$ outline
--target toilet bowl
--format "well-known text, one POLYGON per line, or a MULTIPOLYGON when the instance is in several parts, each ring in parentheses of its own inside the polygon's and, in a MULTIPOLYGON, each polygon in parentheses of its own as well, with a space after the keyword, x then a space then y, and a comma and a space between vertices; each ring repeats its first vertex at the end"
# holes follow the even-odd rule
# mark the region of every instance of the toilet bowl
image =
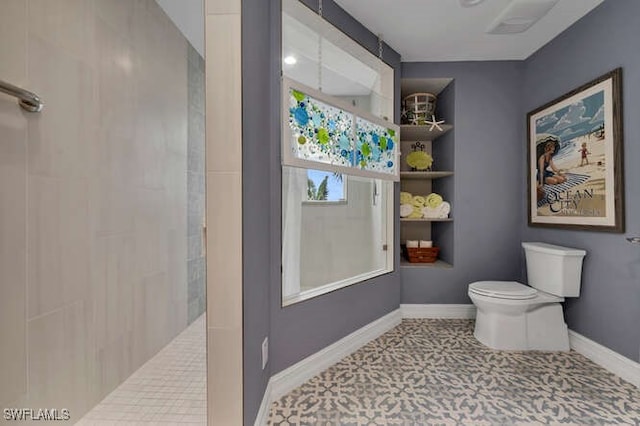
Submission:
POLYGON ((483 344, 494 349, 507 350, 524 350, 569 351, 568 330, 564 320, 561 302, 567 297, 577 297, 579 293, 582 263, 586 251, 540 243, 523 243, 527 261, 527 268, 530 286, 512 281, 479 281, 469 285, 468 294, 477 309, 474 336, 483 344))

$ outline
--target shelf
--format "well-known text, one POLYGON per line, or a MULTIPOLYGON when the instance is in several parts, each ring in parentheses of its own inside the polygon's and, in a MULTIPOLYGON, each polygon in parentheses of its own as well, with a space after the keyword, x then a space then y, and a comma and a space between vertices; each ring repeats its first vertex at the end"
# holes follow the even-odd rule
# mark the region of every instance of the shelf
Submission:
POLYGON ((414 171, 404 171, 400 173, 400 178, 409 180, 413 179, 434 179, 446 177, 451 176, 454 174, 452 171, 414 171))
POLYGON ((412 263, 401 257, 400 263, 400 267, 405 268, 434 268, 449 269, 453 267, 452 265, 448 263, 441 260, 436 260, 436 262, 430 263, 412 263))
POLYGON ((451 222, 454 220, 451 218, 419 218, 415 219, 411 218, 400 218, 401 223, 402 222, 451 222))
POLYGON ((400 137, 402 141, 421 141, 434 140, 443 135, 454 127, 448 124, 441 124, 442 131, 435 129, 430 132, 431 125, 401 125, 401 130, 400 137))

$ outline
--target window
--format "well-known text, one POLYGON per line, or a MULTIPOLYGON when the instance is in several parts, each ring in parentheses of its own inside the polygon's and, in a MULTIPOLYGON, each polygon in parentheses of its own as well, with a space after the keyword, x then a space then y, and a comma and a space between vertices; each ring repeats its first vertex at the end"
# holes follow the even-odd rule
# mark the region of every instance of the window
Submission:
POLYGON ((282 99, 282 303, 288 305, 393 271, 393 241, 394 183, 398 178, 398 127, 387 119, 393 113, 393 69, 371 54, 296 0, 283 0, 282 23, 283 84, 282 99))
POLYGON ((342 174, 331 172, 316 170, 307 170, 307 202, 319 204, 335 203, 346 202, 346 180, 342 174))

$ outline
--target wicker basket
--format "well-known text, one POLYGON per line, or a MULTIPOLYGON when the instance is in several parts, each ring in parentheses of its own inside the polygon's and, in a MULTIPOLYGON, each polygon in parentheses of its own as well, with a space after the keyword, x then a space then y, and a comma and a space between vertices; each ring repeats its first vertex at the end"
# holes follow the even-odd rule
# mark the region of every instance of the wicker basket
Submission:
POLYGON ((436 96, 430 93, 414 93, 404 98, 403 102, 404 110, 404 115, 403 119, 405 124, 421 125, 425 124, 425 121, 435 115, 436 103, 436 96))
POLYGON ((410 263, 434 263, 437 259, 439 251, 439 247, 423 248, 408 248, 405 246, 402 247, 405 249, 405 256, 410 263))

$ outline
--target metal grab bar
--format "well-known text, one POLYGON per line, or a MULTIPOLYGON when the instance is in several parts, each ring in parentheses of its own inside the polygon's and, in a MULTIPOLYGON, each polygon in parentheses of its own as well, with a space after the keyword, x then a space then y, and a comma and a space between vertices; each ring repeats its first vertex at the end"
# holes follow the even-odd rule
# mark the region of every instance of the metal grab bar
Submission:
POLYGON ((31 92, 13 85, 4 81, 0 80, 0 92, 13 96, 19 99, 19 105, 25 110, 29 112, 40 112, 43 108, 43 104, 40 98, 35 94, 31 92))
POLYGON ((630 237, 626 239, 631 243, 640 244, 640 237, 630 237))

